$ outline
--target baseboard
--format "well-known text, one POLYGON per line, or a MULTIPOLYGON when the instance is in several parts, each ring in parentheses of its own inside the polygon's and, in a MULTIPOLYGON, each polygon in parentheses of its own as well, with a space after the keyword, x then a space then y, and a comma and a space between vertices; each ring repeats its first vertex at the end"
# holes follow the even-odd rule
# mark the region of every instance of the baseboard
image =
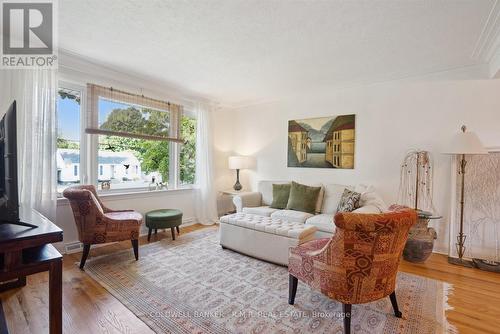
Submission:
POLYGON ((450 252, 446 251, 433 250, 432 253, 444 255, 448 256, 450 254, 448 253, 450 252))
MULTIPOLYGON (((58 243, 53 245, 63 254, 69 254, 81 252, 83 249, 83 244, 78 241, 73 241, 66 243, 58 243)), ((193 225, 198 223, 197 219, 193 217, 194 218, 189 218, 183 219, 182 227, 193 225)), ((139 236, 147 236, 148 231, 143 224, 140 230, 139 236)), ((92 245, 92 248, 96 248, 106 246, 114 243, 113 241, 112 243, 100 244, 92 245)))

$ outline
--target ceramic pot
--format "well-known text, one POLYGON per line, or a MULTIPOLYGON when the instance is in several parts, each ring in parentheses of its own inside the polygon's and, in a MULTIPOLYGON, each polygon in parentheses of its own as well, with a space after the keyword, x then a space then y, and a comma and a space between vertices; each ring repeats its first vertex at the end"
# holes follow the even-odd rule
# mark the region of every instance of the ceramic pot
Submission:
POLYGON ((404 259, 410 262, 424 262, 431 254, 433 249, 434 241, 437 237, 437 233, 433 228, 428 226, 430 219, 422 217, 419 217, 416 224, 410 229, 409 236, 407 242, 403 251, 403 255, 404 259))

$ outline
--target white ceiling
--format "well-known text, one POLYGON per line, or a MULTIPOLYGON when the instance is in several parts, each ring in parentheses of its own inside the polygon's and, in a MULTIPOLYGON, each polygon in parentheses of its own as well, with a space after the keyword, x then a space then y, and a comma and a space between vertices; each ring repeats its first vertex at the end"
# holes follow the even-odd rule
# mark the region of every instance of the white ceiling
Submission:
POLYGON ((484 59, 477 55, 489 17, 498 4, 496 0, 375 0, 353 1, 219 0, 164 1, 100 0, 65 0, 59 2, 59 48, 115 69, 141 75, 180 89, 227 104, 235 105, 256 102, 317 87, 333 87, 389 80, 450 70, 485 63, 484 59))

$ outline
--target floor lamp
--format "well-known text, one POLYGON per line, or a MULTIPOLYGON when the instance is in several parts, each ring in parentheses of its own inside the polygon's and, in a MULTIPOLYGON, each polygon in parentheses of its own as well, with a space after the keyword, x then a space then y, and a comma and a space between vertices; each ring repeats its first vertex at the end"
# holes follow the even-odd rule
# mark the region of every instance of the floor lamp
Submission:
POLYGON ((460 209, 459 232, 456 239, 456 245, 458 258, 448 257, 448 262, 454 264, 470 267, 473 266, 471 262, 463 259, 466 249, 465 245, 466 237, 463 230, 464 218, 465 188, 465 178, 467 161, 466 159, 466 155, 488 154, 488 151, 484 147, 475 133, 466 131, 466 126, 463 125, 460 132, 455 135, 452 140, 448 150, 445 154, 456 155, 459 162, 458 174, 461 180, 460 199, 460 209))

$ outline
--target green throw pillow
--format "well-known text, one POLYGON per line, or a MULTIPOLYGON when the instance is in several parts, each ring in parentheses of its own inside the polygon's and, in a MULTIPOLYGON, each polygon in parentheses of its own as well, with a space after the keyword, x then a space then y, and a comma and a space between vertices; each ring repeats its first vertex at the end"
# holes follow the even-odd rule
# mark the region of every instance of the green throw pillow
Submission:
POLYGON ((273 200, 270 206, 272 208, 281 209, 285 209, 287 205, 289 198, 291 186, 291 184, 274 184, 272 185, 273 189, 273 200))
POLYGON ((316 205, 321 188, 322 187, 313 187, 305 185, 300 184, 292 181, 288 203, 286 209, 300 211, 315 214, 316 205))

